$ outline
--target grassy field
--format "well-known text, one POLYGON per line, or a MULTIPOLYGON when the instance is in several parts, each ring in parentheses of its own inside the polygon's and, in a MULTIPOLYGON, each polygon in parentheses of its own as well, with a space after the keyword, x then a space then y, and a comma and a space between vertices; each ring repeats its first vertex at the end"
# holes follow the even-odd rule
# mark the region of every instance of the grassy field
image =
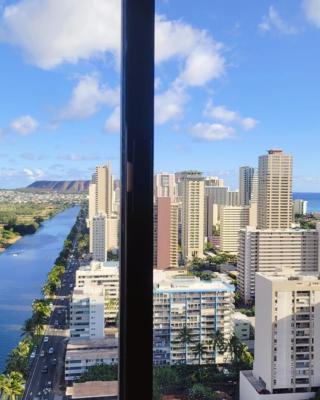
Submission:
POLYGON ((53 216, 65 208, 64 204, 50 204, 46 203, 42 204, 34 204, 28 203, 24 204, 0 203, 0 252, 19 239, 22 235, 35 232, 38 228, 41 222, 53 216))

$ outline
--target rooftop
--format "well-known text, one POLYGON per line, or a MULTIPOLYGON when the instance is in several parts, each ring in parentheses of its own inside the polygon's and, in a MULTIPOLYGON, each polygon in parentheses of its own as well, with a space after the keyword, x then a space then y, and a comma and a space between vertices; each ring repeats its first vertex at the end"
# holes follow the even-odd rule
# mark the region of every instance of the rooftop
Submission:
POLYGON ((118 396, 118 381, 88 381, 90 382, 78 383, 74 383, 72 387, 67 387, 66 395, 71 397, 73 399, 88 399, 92 398, 101 397, 110 398, 118 396))

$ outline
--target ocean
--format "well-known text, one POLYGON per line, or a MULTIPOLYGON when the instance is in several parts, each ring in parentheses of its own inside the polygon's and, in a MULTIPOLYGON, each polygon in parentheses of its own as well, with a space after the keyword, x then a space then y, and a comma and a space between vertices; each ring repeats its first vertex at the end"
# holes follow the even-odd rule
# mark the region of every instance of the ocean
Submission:
POLYGON ((310 193, 294 192, 293 195, 293 199, 300 199, 308 201, 307 211, 310 212, 320 212, 320 193, 310 193))

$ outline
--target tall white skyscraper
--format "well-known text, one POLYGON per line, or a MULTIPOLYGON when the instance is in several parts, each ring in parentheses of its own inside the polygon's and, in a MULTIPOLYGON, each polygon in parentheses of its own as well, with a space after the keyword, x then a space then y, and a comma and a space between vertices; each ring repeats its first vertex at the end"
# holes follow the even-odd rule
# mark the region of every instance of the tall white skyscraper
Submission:
POLYGON ((268 150, 268 154, 259 157, 259 172, 258 195, 258 228, 263 229, 269 229, 290 228, 292 221, 292 156, 286 155, 280 149, 268 150))
POLYGON ((314 398, 316 388, 320 386, 320 281, 317 273, 312 275, 296 274, 292 275, 280 274, 266 274, 256 273, 256 289, 255 350, 253 371, 244 371, 240 373, 240 400, 252 400, 265 399, 298 400, 314 398))
POLYGON ((257 202, 258 194, 258 169, 247 166, 244 166, 239 168, 239 187, 240 205, 244 206, 249 205, 253 202, 257 202))
POLYGON ((204 179, 200 173, 191 171, 186 171, 181 178, 182 188, 182 254, 185 259, 191 259, 194 257, 203 257, 204 235, 204 179))

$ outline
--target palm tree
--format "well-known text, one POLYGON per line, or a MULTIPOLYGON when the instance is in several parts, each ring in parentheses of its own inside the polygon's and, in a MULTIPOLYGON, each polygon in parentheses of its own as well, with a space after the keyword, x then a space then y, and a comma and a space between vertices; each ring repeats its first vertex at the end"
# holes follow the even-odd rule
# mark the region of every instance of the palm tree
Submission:
POLYGON ((229 340, 227 346, 227 348, 230 352, 231 360, 232 363, 236 364, 240 361, 246 346, 239 340, 235 334, 233 334, 229 340))
POLYGON ((201 360, 203 360, 205 354, 207 354, 207 350, 205 345, 203 343, 199 342, 194 346, 192 350, 194 354, 195 358, 198 358, 199 364, 199 365, 201 364, 201 360))
POLYGON ((1 381, 2 391, 1 397, 5 399, 16 400, 17 396, 21 396, 23 394, 24 390, 25 383, 22 374, 18 372, 11 372, 6 376, 2 375, 1 381))
POLYGON ((190 329, 186 326, 184 326, 179 332, 177 336, 177 343, 183 343, 185 346, 185 362, 187 362, 187 347, 192 341, 192 336, 191 329, 190 329))
POLYGON ((22 333, 21 332, 21 336, 30 336, 31 338, 34 337, 35 331, 35 324, 33 318, 28 318, 30 319, 25 320, 24 324, 21 329, 22 333))
POLYGON ((0 397, 2 400, 2 393, 4 388, 6 387, 7 383, 7 377, 3 374, 1 374, 0 377, 0 397))
POLYGON ((213 335, 211 344, 212 344, 214 352, 216 353, 217 352, 220 354, 224 354, 226 350, 226 345, 223 334, 222 334, 221 330, 217 330, 213 335))

